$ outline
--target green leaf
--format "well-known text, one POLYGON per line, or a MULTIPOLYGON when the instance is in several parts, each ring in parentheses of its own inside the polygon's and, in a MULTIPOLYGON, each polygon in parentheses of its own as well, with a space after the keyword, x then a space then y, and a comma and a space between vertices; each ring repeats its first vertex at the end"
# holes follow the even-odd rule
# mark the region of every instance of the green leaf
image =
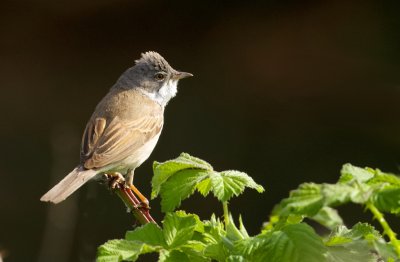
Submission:
POLYGON ((359 222, 360 223, 355 224, 349 233, 345 234, 345 235, 350 237, 353 239, 357 239, 364 238, 372 240, 372 239, 376 239, 381 238, 381 236, 379 232, 371 225, 367 223, 363 223, 359 222))
POLYGON ((162 261, 167 262, 189 262, 191 261, 187 255, 183 252, 176 250, 172 250, 171 252, 167 253, 164 260, 162 261))
POLYGON ((192 169, 207 170, 211 171, 213 170, 212 166, 208 163, 198 158, 193 157, 186 153, 182 153, 178 158, 161 163, 155 161, 153 165, 153 169, 154 175, 152 181, 152 191, 151 198, 154 199, 158 194, 160 190, 161 185, 171 176, 179 171, 187 169, 192 169))
POLYGON ((283 200, 274 208, 273 213, 275 215, 283 216, 287 216, 290 214, 297 214, 301 215, 312 216, 316 215, 318 211, 322 208, 324 203, 324 199, 321 190, 321 186, 313 183, 305 183, 300 185, 298 189, 291 191, 289 197, 283 200))
POLYGON ((284 227, 281 230, 272 232, 259 236, 259 238, 265 240, 253 251, 249 260, 252 261, 268 261, 291 262, 321 262, 326 261, 325 254, 327 250, 319 236, 314 231, 311 227, 304 223, 298 224, 291 224, 284 227))
MULTIPOLYGON (((309 217, 313 217, 317 215, 323 207, 342 205, 348 202, 361 203, 365 203, 372 192, 369 186, 365 185, 355 185, 353 186, 345 184, 325 184, 305 183, 300 185, 298 189, 291 191, 289 197, 281 201, 273 210, 273 215, 283 216, 287 216, 295 214, 309 217)), ((328 215, 334 215, 332 212, 328 215)), ((337 215, 335 219, 339 219, 337 215)), ((326 222, 324 225, 328 225, 326 222)))
POLYGON ((130 241, 121 239, 123 240, 111 240, 102 245, 98 248, 97 255, 97 262, 118 262, 123 260, 126 261, 136 261, 138 257, 141 253, 144 244, 136 241, 130 241))
POLYGON ((224 229, 224 224, 218 219, 220 218, 216 218, 215 214, 212 214, 210 220, 208 220, 204 221, 204 233, 205 241, 209 243, 216 243, 220 241, 221 237, 226 235, 226 233, 224 229))
POLYGON ((228 257, 226 261, 229 262, 244 262, 248 261, 242 256, 238 255, 232 255, 228 257))
POLYGON ((187 198, 194 193, 194 191, 199 183, 206 178, 211 171, 206 171, 195 169, 186 169, 176 173, 167 180, 162 186, 160 192, 161 198, 162 198, 161 202, 162 212, 168 212, 172 211, 180 205, 181 201, 187 198))
POLYGON ((209 261, 209 260, 201 256, 203 255, 199 253, 195 253, 191 252, 193 250, 188 249, 183 251, 174 249, 167 253, 162 261, 165 262, 202 262, 209 261))
POLYGON ((328 261, 331 262, 341 261, 345 262, 358 261, 388 261, 387 259, 396 257, 396 253, 394 251, 392 246, 383 239, 379 232, 374 229, 374 227, 366 223, 357 223, 352 229, 348 229, 344 226, 338 226, 331 234, 325 244, 328 246, 328 261))
POLYGON ((399 214, 400 212, 400 189, 399 187, 395 188, 389 187, 391 188, 386 188, 379 191, 375 193, 372 197, 373 204, 381 211, 388 212, 395 214, 399 214))
POLYGON ((204 254, 205 256, 217 261, 225 261, 229 254, 222 242, 217 242, 219 243, 211 244, 207 245, 207 246, 204 251, 204 254))
POLYGON ((194 230, 198 232, 204 232, 204 225, 202 221, 200 219, 198 215, 194 214, 189 214, 182 210, 177 210, 179 211, 175 211, 175 215, 179 216, 180 217, 187 217, 189 216, 194 218, 196 222, 196 226, 194 230))
POLYGON ((326 206, 319 210, 317 214, 311 217, 311 218, 327 228, 332 229, 338 226, 343 224, 343 221, 339 214, 337 210, 326 206))
POLYGON ((162 231, 156 224, 153 223, 149 223, 145 225, 137 228, 133 231, 128 231, 125 236, 126 241, 127 240, 134 241, 139 241, 146 244, 151 246, 166 247, 166 244, 162 231))
POLYGON ((207 245, 204 250, 204 256, 205 256, 217 261, 225 261, 228 256, 229 256, 229 252, 225 244, 226 242, 222 240, 226 234, 224 229, 224 225, 213 213, 209 221, 204 221, 204 235, 203 233, 204 238, 203 240, 207 245))
POLYGON ((368 192, 368 188, 364 185, 359 185, 359 184, 351 186, 346 184, 322 184, 322 188, 321 190, 324 197, 324 205, 334 206, 341 205, 349 202, 360 203, 365 203, 367 200, 367 194, 364 192, 368 192))
POLYGON ((206 262, 211 260, 205 257, 204 257, 203 253, 197 252, 195 252, 192 248, 188 247, 186 248, 184 247, 179 250, 174 249, 165 254, 165 258, 161 261, 166 262, 206 262))
POLYGON ((355 181, 361 182, 365 182, 371 179, 374 175, 373 171, 370 170, 372 169, 366 169, 354 166, 350 164, 344 164, 341 171, 341 176, 339 180, 339 183, 347 183, 355 181))
POLYGON ((161 229, 155 224, 149 223, 126 233, 126 240, 116 240, 110 241, 99 248, 98 257, 104 261, 116 261, 127 260, 132 261, 136 260, 139 255, 151 252, 160 252, 159 261, 175 261, 174 259, 182 259, 182 253, 189 259, 189 261, 201 262, 209 260, 203 258, 203 254, 206 244, 197 240, 192 239, 195 231, 199 236, 204 230, 204 225, 197 215, 187 214, 183 211, 176 211, 178 212, 166 214, 163 224, 163 229, 161 229), (173 250, 177 250, 175 253, 173 250))
POLYGON ((374 185, 375 184, 388 184, 393 186, 400 187, 400 177, 394 174, 386 173, 383 172, 378 169, 375 170, 375 175, 372 179, 368 181, 368 184, 374 185))
POLYGON ((249 237, 242 223, 241 218, 240 221, 240 226, 241 230, 237 228, 237 227, 235 224, 231 214, 229 214, 229 222, 226 226, 226 236, 229 240, 234 241, 241 240, 249 237))
POLYGON ((334 246, 328 247, 327 262, 375 262, 379 261, 378 256, 370 251, 367 242, 362 240, 357 240, 359 241, 350 242, 344 246, 334 246))
POLYGON ((369 240, 381 238, 380 234, 374 228, 374 227, 366 223, 356 223, 351 230, 347 229, 344 225, 339 226, 333 230, 331 234, 325 244, 328 246, 342 245, 350 242, 355 240, 366 239, 371 239, 369 240))
POLYGON ((197 225, 196 218, 192 215, 186 215, 171 213, 167 213, 163 222, 163 232, 165 240, 169 248, 176 248, 184 244, 192 238, 195 229, 197 225))
POLYGON ((203 262, 210 261, 210 259, 204 256, 204 251, 207 245, 199 241, 195 241, 191 240, 192 241, 188 241, 185 245, 180 247, 179 250, 185 253, 191 261, 196 262, 203 262))
POLYGON ((237 171, 232 170, 228 171, 224 171, 220 173, 215 172, 210 175, 211 182, 213 194, 221 201, 228 201, 233 195, 237 196, 243 192, 246 186, 247 187, 255 189, 260 193, 264 191, 264 188, 260 185, 256 184, 252 178, 245 173, 237 171))
POLYGON ((208 195, 212 187, 211 183, 211 179, 209 178, 207 178, 198 183, 196 187, 199 192, 205 197, 208 195))
POLYGON ((239 217, 239 230, 244 238, 249 238, 248 232, 247 231, 245 227, 244 226, 241 215, 239 217))
POLYGON ((268 233, 264 234, 261 234, 257 236, 243 239, 244 240, 236 241, 234 244, 235 254, 240 254, 246 258, 253 258, 253 255, 257 250, 262 249, 263 245, 267 242, 268 238, 267 236, 268 236, 272 235, 268 233))
POLYGON ((181 201, 193 194, 196 189, 205 197, 211 192, 221 201, 228 201, 232 196, 236 196, 242 193, 246 187, 254 189, 261 193, 265 190, 261 185, 257 184, 250 176, 242 172, 232 170, 220 172, 214 171, 210 164, 200 159, 191 156, 183 152, 178 158, 161 163, 155 162, 153 166, 154 174, 152 181, 152 199, 161 193, 161 204, 163 213, 172 211, 180 205, 181 201))

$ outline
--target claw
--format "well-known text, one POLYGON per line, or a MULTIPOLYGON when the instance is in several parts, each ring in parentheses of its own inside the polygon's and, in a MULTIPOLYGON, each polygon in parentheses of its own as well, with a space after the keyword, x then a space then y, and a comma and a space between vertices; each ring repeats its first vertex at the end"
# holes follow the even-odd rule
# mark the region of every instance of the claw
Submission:
POLYGON ((105 173, 104 175, 109 182, 109 184, 110 188, 114 189, 120 187, 125 184, 125 180, 121 173, 115 172, 113 173, 105 173))

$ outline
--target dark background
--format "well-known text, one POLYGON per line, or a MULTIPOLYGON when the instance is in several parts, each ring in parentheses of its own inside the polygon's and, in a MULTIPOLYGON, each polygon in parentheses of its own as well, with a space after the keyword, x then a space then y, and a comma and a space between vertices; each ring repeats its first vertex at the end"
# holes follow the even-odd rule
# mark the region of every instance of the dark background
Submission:
MULTIPOLYGON (((399 173, 400 154, 400 106, 400 21, 398 1, 261 1, 257 2, 205 1, 49 1, 4 1, 0 2, 0 104, 1 108, 0 213, 0 250, 7 255, 4 261, 93 261, 97 246, 110 239, 123 237, 125 231, 132 227, 132 216, 126 213, 120 200, 96 182, 89 183, 66 201, 56 206, 40 202, 39 197, 78 164, 81 133, 95 106, 119 76, 143 51, 154 50, 160 52, 175 68, 194 73, 195 77, 181 81, 178 95, 167 107, 163 134, 154 152, 146 163, 136 171, 135 182, 147 196, 150 192, 151 164, 154 160, 163 161, 176 157, 183 151, 207 160, 218 170, 235 169, 247 172, 267 189, 264 195, 248 190, 230 203, 231 210, 236 218, 241 214, 251 234, 257 233, 274 205, 300 183, 308 181, 321 182, 336 182, 342 164, 349 162, 362 166, 378 167, 383 170, 399 173)), ((183 203, 183 208, 206 219, 214 212, 221 216, 221 206, 212 196, 205 199, 196 195, 183 203)), ((350 226, 356 221, 371 219, 359 206, 350 206, 340 210, 350 226)), ((153 216, 161 222, 159 198, 151 201, 153 216)))

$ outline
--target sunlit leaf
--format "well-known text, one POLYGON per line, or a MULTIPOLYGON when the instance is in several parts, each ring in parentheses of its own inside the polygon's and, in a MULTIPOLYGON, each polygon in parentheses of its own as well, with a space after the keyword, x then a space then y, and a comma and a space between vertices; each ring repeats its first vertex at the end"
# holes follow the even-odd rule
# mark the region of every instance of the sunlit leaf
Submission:
POLYGON ((153 169, 154 175, 152 181, 152 199, 156 197, 160 190, 161 185, 166 181, 167 181, 169 177, 178 172, 182 170, 188 169, 209 170, 213 170, 212 166, 208 163, 198 158, 191 156, 186 153, 182 153, 178 158, 161 163, 155 161, 153 165, 153 169))
POLYGON ((97 262, 118 262, 123 260, 128 261, 136 261, 139 255, 141 254, 144 244, 140 242, 136 241, 131 241, 120 239, 122 240, 111 240, 102 245, 98 248, 97 255, 97 262))

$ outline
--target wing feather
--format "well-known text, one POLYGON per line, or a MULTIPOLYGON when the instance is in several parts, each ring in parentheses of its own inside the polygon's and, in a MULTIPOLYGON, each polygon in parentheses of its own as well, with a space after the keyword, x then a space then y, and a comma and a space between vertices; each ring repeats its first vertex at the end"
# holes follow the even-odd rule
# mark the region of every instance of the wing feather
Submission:
POLYGON ((116 116, 107 127, 105 118, 97 118, 89 123, 86 128, 83 139, 81 156, 81 160, 86 169, 101 168, 111 164, 116 163, 126 158, 145 144, 154 137, 158 135, 162 128, 163 124, 163 116, 150 115, 141 117, 133 121, 122 121, 116 116))

